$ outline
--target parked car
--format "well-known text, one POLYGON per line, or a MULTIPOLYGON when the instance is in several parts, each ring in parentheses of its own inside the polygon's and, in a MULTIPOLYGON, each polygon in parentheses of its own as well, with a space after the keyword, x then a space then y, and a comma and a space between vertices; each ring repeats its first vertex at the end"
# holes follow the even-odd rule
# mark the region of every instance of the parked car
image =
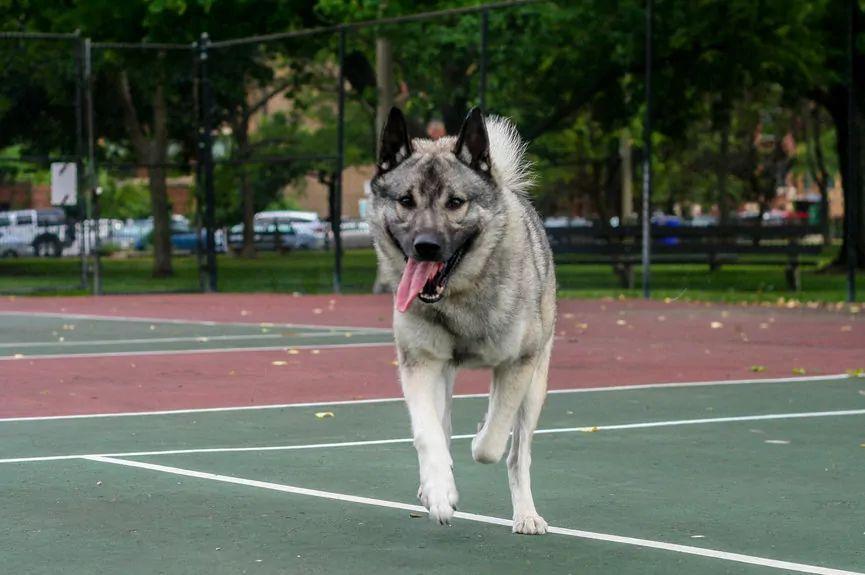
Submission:
POLYGON ((294 248, 302 249, 321 249, 326 246, 328 238, 327 227, 316 212, 288 210, 275 210, 256 213, 254 220, 255 224, 286 223, 290 224, 296 236, 294 248))
POLYGON ((0 230, 7 231, 17 238, 29 242, 33 248, 33 253, 38 256, 52 256, 59 257, 62 253, 64 248, 70 245, 75 238, 74 226, 68 225, 65 213, 62 209, 57 208, 39 209, 31 209, 0 212, 0 230))
POLYGON ((21 257, 30 256, 34 254, 32 243, 26 239, 17 236, 6 231, 0 231, 0 257, 6 258, 13 257, 21 257))
MULTIPOLYGON (((180 252, 197 252, 200 245, 203 251, 206 249, 206 229, 201 229, 199 236, 194 229, 185 221, 173 219, 171 223, 171 238, 172 250, 180 252)), ((143 250, 151 246, 153 233, 152 229, 147 234, 136 241, 135 246, 136 250, 143 250)), ((224 232, 219 229, 215 231, 215 246, 217 252, 222 253, 226 251, 225 238, 224 232)))
POLYGON ((368 248, 373 246, 373 242, 368 223, 361 220, 343 220, 340 225, 342 246, 345 249, 349 249, 368 248))
MULTIPOLYGON (((254 223, 254 231, 253 240, 256 251, 276 251, 285 252, 296 248, 298 243, 298 235, 292 223, 286 222, 258 222, 254 223)), ((232 252, 239 253, 243 248, 243 224, 236 224, 230 228, 228 236, 228 247, 232 252)))

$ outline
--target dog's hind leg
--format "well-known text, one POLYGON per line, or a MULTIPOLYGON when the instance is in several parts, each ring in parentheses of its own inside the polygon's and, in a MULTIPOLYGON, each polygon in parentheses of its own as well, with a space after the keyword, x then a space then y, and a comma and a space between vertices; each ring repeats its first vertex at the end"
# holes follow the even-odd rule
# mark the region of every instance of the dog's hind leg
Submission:
POLYGON ((552 338, 545 346, 535 371, 531 385, 518 412, 514 427, 510 450, 507 460, 509 483, 513 507, 513 532, 524 534, 545 534, 548 523, 537 513, 532 496, 530 474, 532 437, 536 428, 546 394, 552 338))
POLYGON ((481 463, 494 463, 499 461, 504 454, 509 436, 519 409, 532 382, 539 356, 532 356, 521 361, 498 366, 494 368, 488 409, 483 423, 472 443, 472 455, 474 460, 481 463))
POLYGON ((443 425, 446 413, 448 428, 450 423, 450 389, 453 379, 452 369, 443 362, 430 360, 407 362, 400 357, 400 375, 404 395, 411 419, 414 442, 418 456, 420 477, 419 500, 429 510, 430 518, 442 524, 447 524, 452 517, 458 500, 458 494, 453 476, 452 459, 449 450, 449 433, 443 425))

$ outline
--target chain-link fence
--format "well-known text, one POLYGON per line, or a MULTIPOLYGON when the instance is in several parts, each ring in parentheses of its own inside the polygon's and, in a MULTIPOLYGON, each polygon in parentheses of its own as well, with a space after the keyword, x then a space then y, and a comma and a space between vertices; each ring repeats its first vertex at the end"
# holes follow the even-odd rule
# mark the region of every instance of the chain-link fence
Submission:
MULTIPOLYGON (((434 138, 457 132, 471 106, 512 118, 527 141, 539 177, 533 200, 543 216, 559 265, 562 290, 637 289, 634 270, 650 260, 658 265, 661 293, 742 281, 742 275, 712 273, 735 265, 776 266, 778 281, 761 275, 749 289, 800 288, 800 268, 829 258, 842 231, 843 202, 835 140, 840 126, 824 105, 786 89, 785 78, 754 78, 772 73, 752 39, 736 36, 736 26, 683 38, 684 23, 731 16, 705 13, 722 7, 670 7, 652 16, 650 2, 638 10, 591 2, 579 5, 518 1, 405 16, 373 18, 343 24, 230 40, 201 36, 195 43, 153 44, 92 43, 75 35, 8 34, 0 38, 3 85, 0 89, 0 226, 22 228, 17 210, 35 208, 33 230, 63 229, 56 238, 21 236, 17 263, 1 263, 0 291, 77 288, 101 293, 216 290, 310 292, 371 290, 376 271, 365 217, 380 125, 393 104, 405 110, 412 136, 434 138), (58 211, 42 198, 51 185, 51 166, 77 168, 77 202, 58 211), (738 68, 718 65, 721 53, 743 64, 738 68)), ((790 40, 767 24, 765 44, 778 51, 790 40)), ((325 14, 321 17, 344 22, 354 14, 325 14)), ((644 291, 648 293, 648 266, 642 266, 644 291)))

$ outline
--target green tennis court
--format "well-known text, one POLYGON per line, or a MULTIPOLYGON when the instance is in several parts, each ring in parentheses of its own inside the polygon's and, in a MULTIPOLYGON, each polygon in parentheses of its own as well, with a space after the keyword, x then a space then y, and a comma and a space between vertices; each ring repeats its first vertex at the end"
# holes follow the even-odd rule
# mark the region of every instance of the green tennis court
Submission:
POLYGON ((11 418, 0 421, 0 482, 4 487, 0 528, 5 570, 14 573, 88 573, 208 572, 213 573, 673 573, 853 573, 865 570, 865 378, 827 377, 820 379, 717 384, 682 384, 560 392, 550 394, 534 449, 535 495, 540 511, 555 529, 545 537, 514 536, 507 525, 510 504, 504 465, 482 466, 471 462, 468 440, 484 410, 485 398, 465 397, 455 401, 453 450, 461 511, 449 529, 433 525, 416 504, 416 462, 404 406, 396 400, 178 411, 173 413, 45 418, 11 418))

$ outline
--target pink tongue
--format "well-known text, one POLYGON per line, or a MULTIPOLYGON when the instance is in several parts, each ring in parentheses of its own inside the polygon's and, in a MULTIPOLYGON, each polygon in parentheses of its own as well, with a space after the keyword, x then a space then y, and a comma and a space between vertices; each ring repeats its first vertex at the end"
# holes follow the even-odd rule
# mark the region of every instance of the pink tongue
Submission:
POLYGON ((407 262, 397 290, 396 299, 397 309, 401 312, 405 312, 409 307, 414 299, 423 289, 426 282, 430 279, 444 266, 444 262, 418 261, 410 258, 407 262))

